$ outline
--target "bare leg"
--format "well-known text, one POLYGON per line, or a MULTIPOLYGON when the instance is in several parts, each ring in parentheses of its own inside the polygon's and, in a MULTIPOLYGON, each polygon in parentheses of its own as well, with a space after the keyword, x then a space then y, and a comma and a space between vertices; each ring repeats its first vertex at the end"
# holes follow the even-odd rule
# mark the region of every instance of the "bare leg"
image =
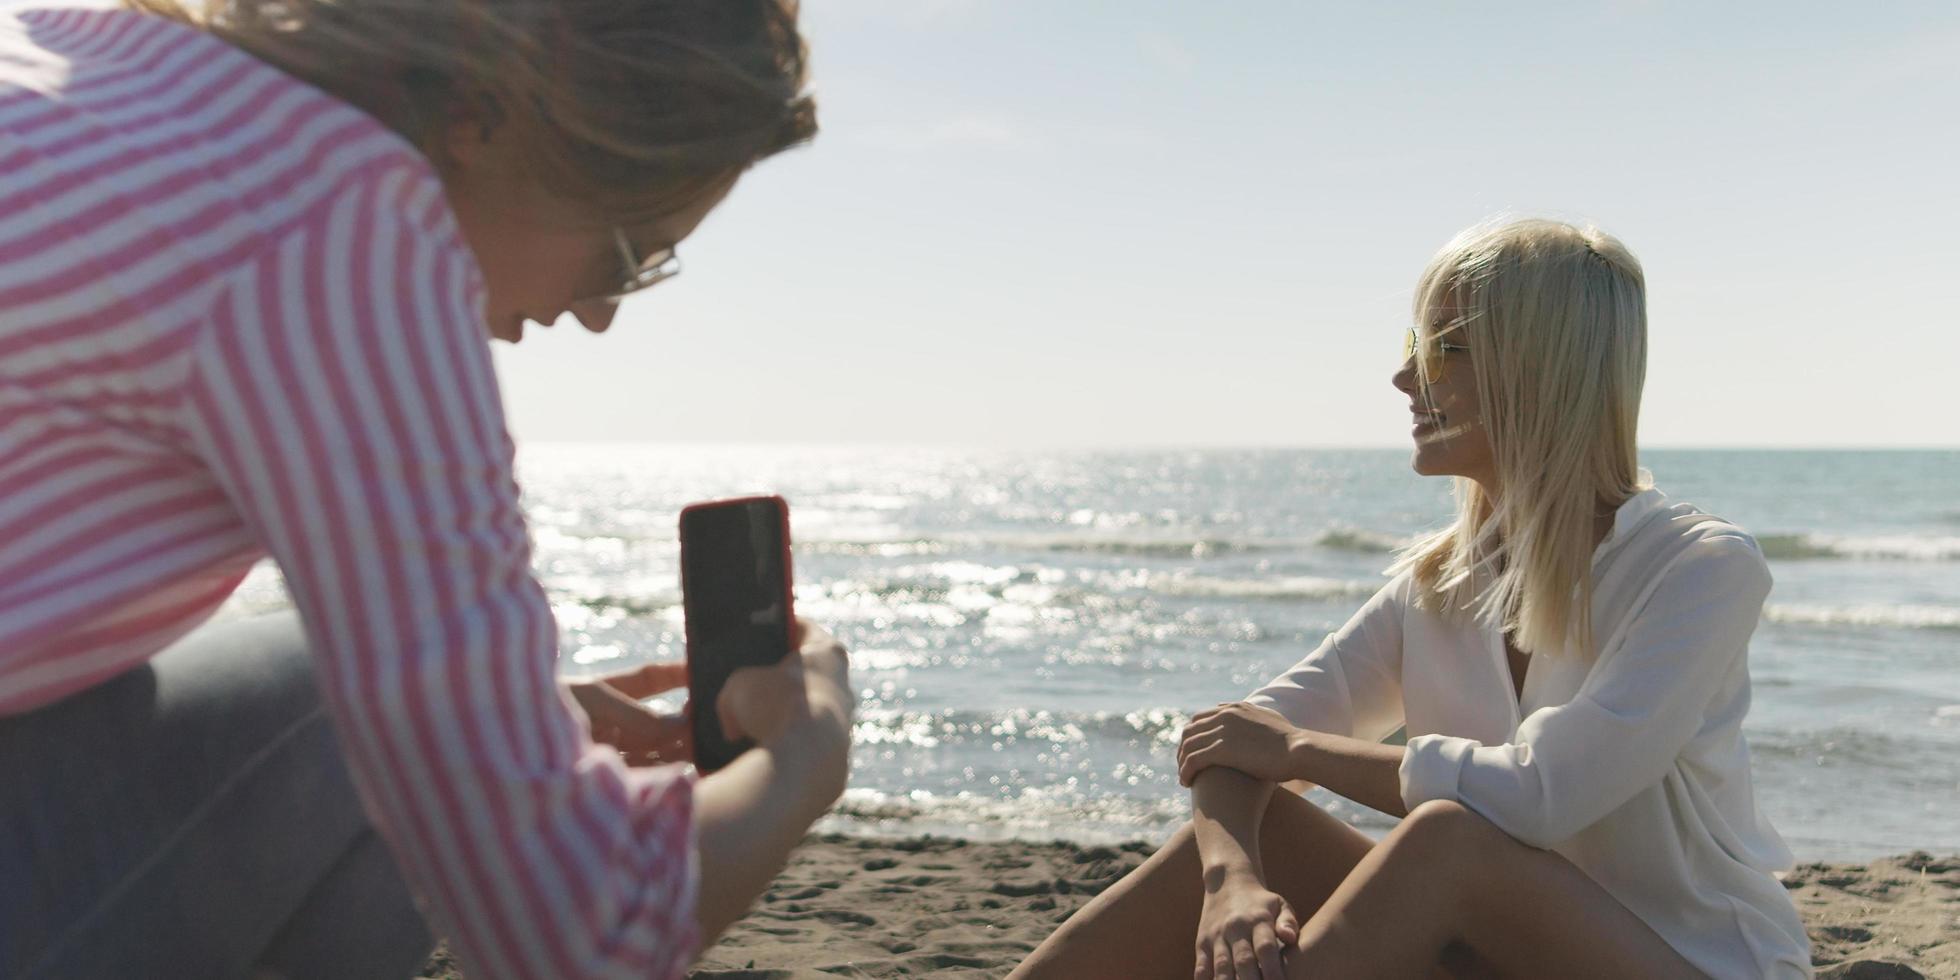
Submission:
POLYGON ((1500 976, 1707 980, 1648 926, 1562 856, 1522 844, 1475 813, 1455 803, 1431 802, 1418 807, 1378 846, 1363 856, 1347 878, 1302 927, 1298 949, 1287 956, 1290 977, 1398 978, 1431 976, 1439 956, 1453 941, 1468 946, 1500 976))
MULTIPOLYGON (((1188 823, 1145 863, 1080 909, 1010 974, 1010 980, 1041 978, 1163 978, 1189 980, 1193 973, 1195 931, 1202 904, 1201 866, 1192 829, 1188 823)), ((1283 790, 1275 793, 1262 823, 1260 847, 1269 887, 1285 898, 1303 921, 1313 914, 1374 845, 1369 838, 1294 794, 1283 790)))

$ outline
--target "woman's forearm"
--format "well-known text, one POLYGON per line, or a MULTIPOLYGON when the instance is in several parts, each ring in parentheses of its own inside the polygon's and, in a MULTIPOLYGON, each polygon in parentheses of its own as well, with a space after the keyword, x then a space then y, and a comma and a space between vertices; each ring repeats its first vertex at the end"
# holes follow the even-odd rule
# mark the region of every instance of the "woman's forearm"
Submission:
POLYGON ((837 722, 814 718, 789 729, 771 744, 747 751, 726 767, 702 779, 695 790, 695 815, 701 874, 696 912, 704 949, 745 912, 784 865, 791 850, 842 791, 849 737, 837 722))
POLYGON ((1401 747, 1320 732, 1300 730, 1291 738, 1288 767, 1294 777, 1320 785, 1341 796, 1392 816, 1406 816, 1407 810, 1402 798, 1399 773, 1405 750, 1401 747))
POLYGON ((1215 888, 1223 877, 1246 874, 1263 881, 1263 866, 1259 848, 1260 826, 1276 785, 1228 768, 1213 768, 1201 773, 1192 784, 1193 824, 1207 887, 1215 888))

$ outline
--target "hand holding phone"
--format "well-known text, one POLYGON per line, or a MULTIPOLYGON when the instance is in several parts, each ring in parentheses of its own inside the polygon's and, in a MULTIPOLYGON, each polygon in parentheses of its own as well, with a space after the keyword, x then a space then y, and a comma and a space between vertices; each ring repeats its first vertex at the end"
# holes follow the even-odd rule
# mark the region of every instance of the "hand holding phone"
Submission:
MULTIPOLYGON (((680 516, 681 563, 692 734, 696 766, 704 773, 718 770, 755 743, 748 737, 731 738, 724 714, 723 692, 731 676, 741 668, 779 665, 794 647, 793 611, 787 506, 781 497, 768 496, 710 502, 686 507, 680 516)), ((749 727, 757 727, 754 716, 737 710, 735 720, 750 719, 749 727)), ((737 736, 754 735, 737 725, 737 736)), ((794 678, 800 694, 801 674, 794 678)), ((765 678, 752 683, 771 686, 765 678)))
POLYGON ((854 713, 855 699, 850 690, 847 656, 841 644, 820 627, 799 619, 792 634, 798 650, 774 667, 738 670, 723 688, 717 706, 725 727, 739 738, 760 743, 772 742, 795 723, 816 717, 839 718, 847 729, 854 713))

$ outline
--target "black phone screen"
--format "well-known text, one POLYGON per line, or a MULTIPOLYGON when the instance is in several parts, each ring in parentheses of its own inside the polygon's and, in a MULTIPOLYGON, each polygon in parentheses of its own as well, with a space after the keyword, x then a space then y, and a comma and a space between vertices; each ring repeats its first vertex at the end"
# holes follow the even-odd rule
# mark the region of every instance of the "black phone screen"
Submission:
POLYGON ((775 665, 790 651, 792 615, 786 504, 778 497, 763 497, 693 505, 682 512, 680 523, 682 585, 694 753, 697 768, 708 773, 725 766, 751 745, 725 738, 715 701, 732 672, 743 667, 775 665))

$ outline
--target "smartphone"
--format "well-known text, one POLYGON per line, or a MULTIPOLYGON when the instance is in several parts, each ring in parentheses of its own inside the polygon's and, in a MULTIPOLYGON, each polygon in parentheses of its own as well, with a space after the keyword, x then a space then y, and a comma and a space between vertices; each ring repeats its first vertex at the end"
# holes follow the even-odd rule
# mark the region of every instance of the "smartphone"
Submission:
POLYGON ((726 739, 715 704, 730 674, 743 667, 775 665, 789 654, 794 620, 787 503, 779 495, 704 502, 683 508, 679 520, 684 621, 692 736, 696 768, 706 774, 724 766, 753 745, 726 739))

